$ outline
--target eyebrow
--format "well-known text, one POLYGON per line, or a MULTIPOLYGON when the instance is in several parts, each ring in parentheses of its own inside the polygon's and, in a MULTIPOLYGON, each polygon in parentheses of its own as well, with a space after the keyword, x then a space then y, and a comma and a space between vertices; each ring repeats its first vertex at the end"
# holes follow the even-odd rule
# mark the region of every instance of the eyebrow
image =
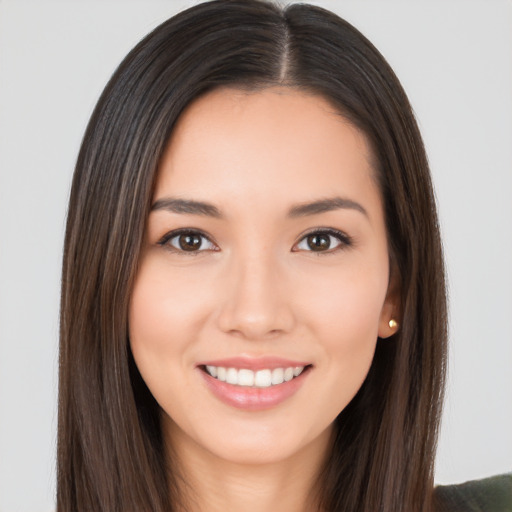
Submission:
POLYGON ((151 211, 160 210, 165 210, 173 213, 184 214, 190 214, 206 216, 217 218, 225 218, 217 207, 209 203, 187 199, 169 198, 164 198, 156 201, 151 207, 151 211))
MULTIPOLYGON (((351 209, 359 212, 368 217, 366 209, 359 203, 349 199, 340 197, 333 197, 300 204, 293 206, 288 212, 287 217, 294 218, 318 214, 341 209, 351 209)), ((163 198, 156 201, 151 207, 151 211, 164 210, 174 213, 181 214, 189 214, 205 216, 221 219, 225 218, 221 211, 214 205, 206 202, 187 199, 171 198, 163 198)))
POLYGON ((359 212, 368 217, 368 214, 365 208, 359 203, 346 198, 336 197, 319 200, 294 206, 289 210, 288 216, 293 218, 318 214, 340 209, 351 209, 359 212))

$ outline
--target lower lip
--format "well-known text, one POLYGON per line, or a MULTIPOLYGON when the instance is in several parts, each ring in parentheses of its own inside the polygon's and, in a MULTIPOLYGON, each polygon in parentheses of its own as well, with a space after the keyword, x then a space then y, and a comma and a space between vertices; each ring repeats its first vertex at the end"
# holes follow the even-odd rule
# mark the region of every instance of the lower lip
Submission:
POLYGON ((281 384, 271 386, 263 388, 238 386, 230 384, 219 380, 211 376, 203 370, 198 368, 206 384, 212 393, 224 403, 239 409, 251 411, 258 411, 272 408, 280 404, 292 396, 299 390, 310 371, 310 367, 307 367, 299 376, 281 384))

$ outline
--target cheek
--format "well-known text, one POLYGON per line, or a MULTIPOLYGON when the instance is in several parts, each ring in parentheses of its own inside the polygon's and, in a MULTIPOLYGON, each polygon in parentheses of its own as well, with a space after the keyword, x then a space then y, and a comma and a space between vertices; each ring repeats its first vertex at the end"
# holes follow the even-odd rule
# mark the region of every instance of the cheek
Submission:
POLYGON ((380 317, 387 290, 387 267, 380 262, 374 265, 342 265, 325 275, 316 274, 316 279, 310 281, 301 293, 302 315, 316 335, 323 357, 323 361, 331 378, 331 382, 336 388, 344 391, 336 397, 332 396, 332 401, 341 401, 338 405, 341 410, 355 394, 364 380, 371 365, 377 341, 380 317))
POLYGON ((186 283, 180 281, 181 272, 174 272, 171 276, 168 268, 161 262, 161 258, 153 258, 149 254, 142 262, 133 290, 130 304, 129 317, 130 346, 137 366, 148 387, 157 394, 160 387, 170 384, 170 374, 189 364, 190 354, 197 339, 197 332, 206 314, 205 297, 201 297, 202 282, 199 277, 191 279, 189 273, 186 283))
POLYGON ((200 273, 180 272, 170 272, 162 258, 154 258, 147 256, 140 268, 132 294, 130 309, 130 334, 132 341, 147 343, 151 342, 160 348, 179 345, 181 341, 187 339, 187 333, 195 330, 205 314, 205 305, 210 299, 204 295, 208 288, 204 286, 204 277, 200 273))
POLYGON ((325 274, 316 273, 315 278, 306 283, 301 292, 304 314, 317 324, 317 327, 332 335, 324 338, 340 337, 344 339, 354 337, 354 342, 369 337, 373 339, 377 337, 380 316, 387 290, 387 268, 380 265, 372 267, 368 265, 341 266, 325 274))

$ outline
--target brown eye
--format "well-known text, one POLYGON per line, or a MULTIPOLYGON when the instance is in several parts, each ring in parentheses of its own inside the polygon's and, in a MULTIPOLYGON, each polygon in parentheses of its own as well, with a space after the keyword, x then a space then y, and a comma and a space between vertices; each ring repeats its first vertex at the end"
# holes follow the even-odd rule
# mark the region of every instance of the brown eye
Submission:
POLYGON ((207 250, 216 250, 216 246, 210 241, 208 237, 200 232, 194 231, 175 231, 167 234, 159 243, 161 245, 166 246, 175 252, 180 252, 195 253, 207 250))
POLYGON ((188 251, 195 251, 201 248, 202 241, 200 236, 196 234, 183 234, 177 237, 178 241, 178 245, 181 250, 188 251))
POLYGON ((330 236, 325 234, 312 234, 307 237, 307 244, 310 249, 314 251, 319 251, 328 250, 331 244, 330 240, 330 236))
POLYGON ((332 252, 336 249, 340 249, 351 245, 351 241, 350 237, 336 230, 328 229, 330 230, 320 230, 309 234, 303 237, 296 246, 296 250, 312 252, 332 252))

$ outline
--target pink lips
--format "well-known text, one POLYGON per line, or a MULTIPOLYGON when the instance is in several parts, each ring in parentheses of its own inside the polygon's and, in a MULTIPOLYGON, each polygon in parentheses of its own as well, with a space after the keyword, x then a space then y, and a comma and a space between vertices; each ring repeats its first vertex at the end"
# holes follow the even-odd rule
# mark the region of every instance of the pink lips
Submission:
POLYGON ((288 399, 298 391, 309 374, 311 369, 310 363, 266 356, 259 358, 240 357, 200 362, 197 367, 209 390, 219 399, 226 404, 241 409, 252 411, 265 410, 276 406, 288 399), (203 370, 206 365, 229 368, 256 370, 295 367, 306 367, 300 375, 287 382, 263 388, 239 386, 218 380, 203 370))

